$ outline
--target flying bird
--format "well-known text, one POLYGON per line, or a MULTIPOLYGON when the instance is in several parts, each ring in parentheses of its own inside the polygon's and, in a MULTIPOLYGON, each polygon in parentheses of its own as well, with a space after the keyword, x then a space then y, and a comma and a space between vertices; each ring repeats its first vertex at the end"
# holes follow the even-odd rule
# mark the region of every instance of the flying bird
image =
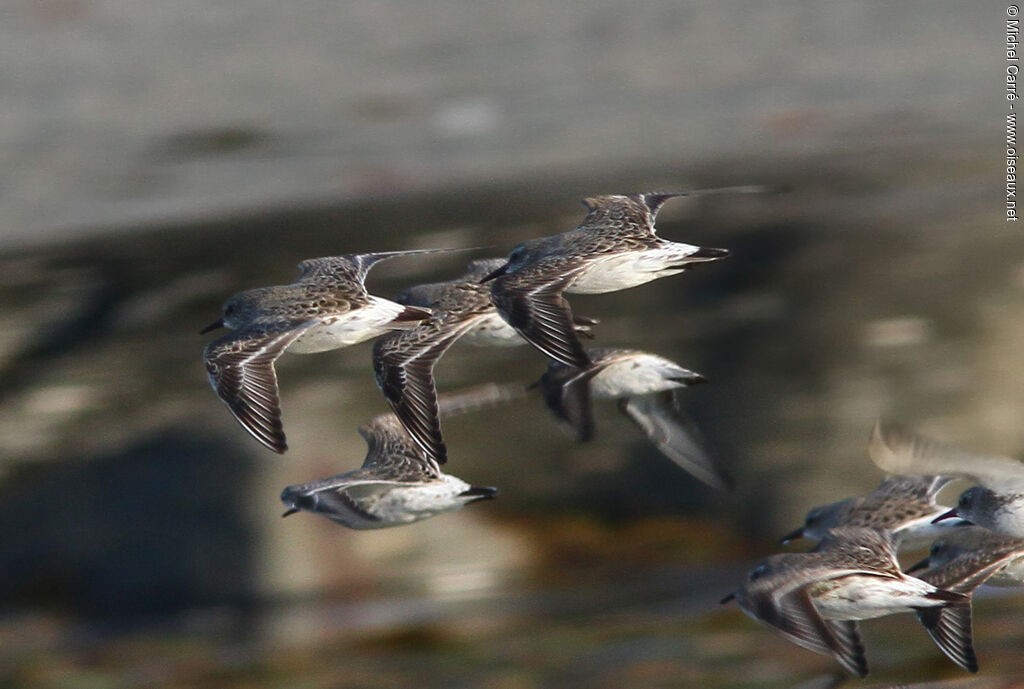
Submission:
MULTIPOLYGON (((438 463, 433 460, 414 442, 398 419, 392 413, 378 415, 358 430, 369 446, 363 465, 358 469, 327 478, 286 487, 280 498, 287 508, 284 517, 303 510, 318 514, 353 529, 372 529, 403 525, 462 508, 471 502, 496 497, 497 489, 485 486, 472 485, 452 475, 443 473, 438 463)), ((520 386, 487 384, 445 396, 439 404, 445 414, 463 413, 523 396, 520 386)))
POLYGON ((1009 458, 975 454, 948 443, 940 442, 896 424, 880 421, 875 426, 869 445, 869 457, 883 470, 896 474, 942 474, 970 479, 978 484, 961 493, 954 508, 936 517, 933 521, 937 522, 956 517, 1011 537, 1024 538, 1024 464, 1009 458))
MULTIPOLYGON (((1024 582, 1024 540, 1000 535, 980 527, 967 527, 953 530, 933 543, 929 556, 906 571, 938 587, 970 596, 976 588, 984 584, 999 586, 1021 586, 1024 582)), ((972 644, 972 615, 970 606, 957 606, 944 609, 919 610, 918 614, 933 637, 967 639, 967 643, 945 645, 956 651, 951 657, 959 666, 976 673, 979 665, 972 644)), ((937 642, 943 647, 942 642, 937 638, 937 642)))
MULTIPOLYGON (((502 259, 484 259, 470 262, 466 274, 454 280, 412 287, 397 296, 396 302, 428 309, 432 315, 411 328, 386 334, 376 339, 373 352, 373 364, 377 382, 392 409, 417 444, 436 462, 444 464, 447 452, 442 436, 437 405, 437 391, 433 371, 438 360, 456 341, 464 338, 478 344, 507 346, 526 343, 519 335, 500 318, 490 298, 489 287, 479 281, 502 263, 502 259)), ((586 319, 573 327, 588 334, 592 319, 586 319)))
POLYGON ((583 370, 552 361, 537 384, 541 388, 545 402, 554 415, 574 432, 578 440, 587 441, 594 435, 591 399, 616 399, 621 412, 634 423, 659 450, 682 468, 713 487, 731 491, 733 480, 712 457, 695 425, 680 409, 676 395, 677 389, 705 382, 705 377, 656 354, 632 349, 605 347, 585 350, 593 365, 583 370))
POLYGON ((656 234, 654 224, 656 213, 668 199, 683 196, 695 196, 719 193, 748 193, 766 191, 763 187, 750 186, 687 191, 595 196, 582 201, 588 212, 578 227, 562 234, 528 240, 513 249, 504 264, 483 279, 491 284, 491 296, 502 317, 529 342, 552 359, 584 370, 592 364, 574 330, 571 308, 563 294, 606 293, 634 287, 661 277, 677 274, 700 264, 725 258, 729 251, 664 240, 656 234))
POLYGON ((802 537, 818 541, 824 538, 830 529, 839 526, 860 526, 890 531, 898 547, 909 541, 916 543, 933 538, 949 529, 932 523, 934 518, 946 512, 948 508, 936 502, 937 494, 954 479, 948 476, 919 475, 894 475, 886 478, 870 493, 815 507, 807 513, 804 524, 780 539, 783 544, 802 537))
POLYGON ((285 350, 297 353, 314 353, 351 345, 392 330, 410 328, 431 316, 428 309, 400 304, 368 293, 364 284, 367 273, 378 262, 399 256, 432 253, 448 250, 412 250, 348 255, 309 259, 299 264, 301 275, 291 284, 246 290, 231 297, 224 305, 222 317, 200 332, 205 333, 220 327, 233 328, 232 332, 208 344, 203 355, 210 384, 238 422, 263 445, 278 453, 286 452, 287 445, 282 422, 275 362, 285 350))
MULTIPOLYGON (((784 553, 768 557, 751 570, 744 585, 723 599, 723 603, 735 599, 746 614, 770 627, 792 642, 817 653, 833 656, 845 669, 863 678, 869 671, 856 621, 895 613, 953 607, 970 607, 969 598, 964 594, 946 590, 899 571, 891 536, 887 532, 861 527, 846 526, 832 529, 816 550, 808 553, 784 553)), ((971 640, 957 635, 932 634, 932 638, 950 658, 969 655, 961 646, 971 640)), ((920 617, 925 626, 938 623, 932 616, 920 617)))
POLYGON ((324 479, 286 487, 280 498, 287 508, 284 517, 299 511, 314 512, 352 529, 371 529, 402 525, 458 509, 473 501, 494 497, 498 493, 496 488, 471 485, 459 478, 442 472, 411 439, 398 419, 390 413, 376 417, 358 430, 368 444, 368 452, 361 468, 324 479))

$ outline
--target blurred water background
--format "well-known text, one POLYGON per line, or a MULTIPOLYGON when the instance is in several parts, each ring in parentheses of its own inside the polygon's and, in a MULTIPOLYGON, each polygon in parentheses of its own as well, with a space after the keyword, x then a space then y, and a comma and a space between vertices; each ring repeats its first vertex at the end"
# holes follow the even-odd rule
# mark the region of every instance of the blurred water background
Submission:
MULTIPOLYGON (((3 687, 584 688, 829 686, 842 679, 838 664, 787 643, 718 600, 814 505, 872 489, 881 477, 864 452, 872 422, 881 414, 971 448, 1017 456, 1024 450, 1024 242, 1003 216, 1005 5, 998 3, 611 2, 323 1, 7 0, 0 28, 0 681, 3 687), (712 383, 684 392, 684 403, 739 484, 734 496, 714 493, 659 455, 609 404, 598 405, 598 439, 576 446, 531 398, 445 421, 453 474, 502 489, 501 499, 403 528, 355 533, 308 514, 281 520, 280 488, 359 466, 365 450, 355 428, 386 407, 371 378, 369 345, 279 361, 289 454, 273 457, 238 428, 205 382, 198 330, 217 317, 223 299, 242 288, 290 282, 300 259, 348 252, 442 246, 484 247, 472 254, 406 259, 374 270, 370 291, 390 296, 409 284, 455 277, 470 256, 501 255, 521 239, 568 230, 582 218, 581 196, 752 182, 788 186, 789 194, 669 202, 658 220, 663 237, 733 250, 730 260, 626 292, 572 299, 576 311, 599 318, 598 343, 651 349, 707 376, 712 383)), ((981 595, 974 618, 982 674, 969 679, 942 656, 910 615, 863 624, 873 682, 953 682, 942 686, 1014 686, 1024 634, 1019 598, 981 595)), ((489 350, 456 345, 436 369, 442 391, 490 380, 531 382, 546 362, 532 349, 489 350)))

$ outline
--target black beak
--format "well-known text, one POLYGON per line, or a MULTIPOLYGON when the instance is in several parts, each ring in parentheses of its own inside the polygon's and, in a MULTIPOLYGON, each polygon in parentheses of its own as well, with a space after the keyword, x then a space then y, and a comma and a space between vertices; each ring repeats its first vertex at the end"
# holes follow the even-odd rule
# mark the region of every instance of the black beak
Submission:
POLYGON ((930 557, 925 557, 905 570, 905 573, 909 574, 918 571, 925 569, 929 566, 930 562, 930 557))
POLYGON ((689 386, 707 383, 708 379, 700 373, 692 372, 692 375, 669 378, 672 381, 685 386, 689 386))
POLYGON ((782 537, 780 541, 781 544, 787 544, 794 540, 801 538, 803 535, 803 527, 800 527, 782 537))
POLYGON ((488 282, 507 273, 509 267, 508 263, 506 263, 500 267, 481 279, 479 284, 483 284, 488 282))
POLYGON ((931 523, 934 524, 947 519, 958 517, 960 516, 958 513, 956 507, 946 512, 933 519, 931 523))
POLYGON ((729 250, 717 248, 700 248, 695 252, 685 257, 685 261, 710 261, 722 259, 728 257, 730 254, 729 250))
POLYGON ((199 334, 205 334, 216 329, 220 328, 225 326, 223 318, 221 318, 199 331, 199 334))
POLYGON ((471 486, 470 488, 460 494, 461 497, 473 497, 477 499, 492 499, 496 497, 498 493, 498 489, 493 487, 481 486, 471 486))
POLYGON ((285 517, 289 516, 296 513, 300 511, 300 509, 296 507, 291 507, 282 514, 282 518, 285 517))
POLYGON ((719 604, 725 604, 730 602, 735 599, 735 593, 730 593, 719 601, 719 604))

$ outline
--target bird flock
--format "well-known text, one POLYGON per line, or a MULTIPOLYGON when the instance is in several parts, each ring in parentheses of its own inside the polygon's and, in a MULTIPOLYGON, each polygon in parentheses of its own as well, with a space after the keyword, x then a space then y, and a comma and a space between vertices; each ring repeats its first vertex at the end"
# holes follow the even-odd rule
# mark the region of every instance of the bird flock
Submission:
MULTIPOLYGON (((391 299, 370 295, 364 284, 369 270, 380 261, 458 250, 430 249, 341 255, 302 261, 298 278, 290 284, 245 290, 227 299, 221 317, 201 333, 227 326, 232 331, 206 345, 203 356, 210 384, 238 423, 261 444, 278 454, 287 451, 275 362, 284 353, 320 353, 372 339, 374 376, 391 412, 376 416, 358 429, 369 447, 361 468, 285 488, 281 496, 287 515, 306 510, 353 529, 393 528, 496 496, 497 488, 472 485, 444 471, 448 456, 441 425, 442 418, 520 397, 535 387, 558 422, 582 442, 594 437, 592 399, 611 399, 661 452, 707 485, 729 491, 734 481, 707 450, 699 431, 679 408, 676 392, 705 378, 655 353, 620 347, 584 347, 599 321, 573 313, 565 295, 607 293, 632 287, 728 257, 729 251, 663 240, 653 225, 659 209, 673 197, 766 192, 766 187, 746 186, 685 191, 596 196, 583 200, 587 213, 578 226, 564 233, 523 241, 505 257, 472 260, 463 275, 448 281, 409 287, 391 299), (531 386, 488 383, 462 393, 439 395, 433 367, 455 341, 472 345, 505 347, 528 343, 550 359, 546 371, 531 386)), ((891 424, 878 423, 869 443, 869 457, 889 476, 871 493, 811 509, 803 525, 783 538, 783 544, 801 538, 818 541, 811 551, 774 554, 751 568, 746 580, 721 602, 736 600, 744 612, 800 646, 835 658, 847 670, 863 678, 869 670, 856 621, 912 610, 941 651, 971 673, 979 669, 972 638, 971 594, 979 585, 1024 585, 1024 465, 1011 459, 978 456, 891 424), (974 481, 952 509, 937 504, 938 492, 957 477, 974 481), (896 553, 934 540, 924 561, 902 570, 896 553)))
POLYGON ((940 650, 957 665, 972 673, 980 669, 973 645, 971 595, 980 586, 1024 586, 1024 465, 1011 459, 977 455, 914 432, 895 423, 877 423, 868 445, 869 458, 888 475, 874 491, 810 509, 803 525, 782 538, 783 544, 802 537, 819 542, 811 551, 771 555, 751 569, 745 582, 721 602, 737 601, 744 612, 802 647, 833 657, 847 670, 863 678, 869 671, 856 621, 912 611, 940 650), (959 477, 980 484, 963 490, 955 507, 948 508, 937 503, 939 491, 959 477), (928 557, 902 570, 896 553, 930 543, 928 557))
POLYGON ((433 370, 439 358, 457 341, 484 346, 512 346, 529 343, 553 360, 536 384, 553 414, 583 442, 593 437, 592 397, 619 399, 621 409, 663 453, 703 481, 727 489, 733 481, 704 448, 698 431, 679 409, 674 391, 705 380, 702 376, 656 354, 626 348, 584 348, 580 338, 592 338, 596 320, 574 314, 563 293, 599 293, 628 288, 726 257, 729 251, 664 240, 654 232, 657 211, 672 197, 764 191, 762 187, 730 187, 676 192, 597 196, 583 200, 588 213, 576 228, 562 234, 526 240, 506 257, 472 260, 463 275, 449 281, 408 287, 392 300, 369 294, 364 284, 368 273, 379 261, 454 250, 431 249, 344 255, 303 260, 300 277, 290 284, 252 289, 234 295, 224 304, 222 316, 201 333, 227 326, 232 331, 205 346, 204 359, 210 384, 239 424, 268 449, 283 454, 287 449, 275 363, 284 352, 319 353, 375 338, 372 363, 376 381, 393 413, 376 417, 358 429, 369 446, 363 465, 356 470, 284 489, 282 496, 288 514, 309 510, 356 529, 391 527, 420 520, 496 494, 495 488, 471 485, 441 470, 448 458, 440 418, 518 396, 526 391, 488 385, 446 401, 439 396, 433 370))

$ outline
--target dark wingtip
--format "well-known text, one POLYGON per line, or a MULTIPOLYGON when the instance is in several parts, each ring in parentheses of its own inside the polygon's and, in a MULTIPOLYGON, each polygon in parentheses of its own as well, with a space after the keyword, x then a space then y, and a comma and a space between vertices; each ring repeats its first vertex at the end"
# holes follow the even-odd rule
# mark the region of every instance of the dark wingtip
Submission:
POLYGON ((929 567, 930 563, 930 557, 925 557, 904 570, 904 574, 911 574, 911 573, 923 570, 929 567))
POLYGON ((596 435, 596 431, 593 422, 585 419, 576 427, 574 434, 576 441, 582 443, 587 443, 592 441, 596 435))
POLYGON ((708 383, 709 379, 705 376, 699 373, 691 372, 690 375, 673 377, 669 378, 672 382, 675 382, 685 386, 689 386, 708 383))
POLYGON ((715 467, 715 474, 713 483, 705 480, 706 483, 714 488, 730 493, 735 493, 736 489, 736 482, 734 478, 731 474, 720 467, 715 467))
POLYGON ((499 492, 497 488, 486 486, 473 486, 459 494, 462 497, 471 497, 478 500, 483 499, 491 499, 496 498, 499 492))
POLYGON ((744 185, 738 186, 715 187, 671 192, 650 192, 637 195, 653 216, 668 199, 679 197, 691 197, 728 194, 775 194, 788 192, 792 189, 784 185, 744 185))
POLYGON ((699 260, 710 261, 723 259, 729 257, 731 252, 727 249, 721 248, 715 248, 701 247, 695 252, 686 257, 687 260, 699 260))
POLYGON ((970 602, 941 608, 937 607, 915 608, 918 618, 940 650, 959 667, 973 673, 978 671, 979 667, 977 658, 973 645, 970 602))
POLYGON ((243 427, 261 444, 277 454, 282 455, 287 452, 288 446, 283 433, 277 434, 271 437, 265 437, 253 432, 243 424, 243 427))
POLYGON ((398 323, 411 322, 421 322, 430 318, 433 312, 430 309, 422 307, 402 304, 406 307, 400 313, 396 315, 393 321, 398 323))
POLYGON ((653 216, 657 213, 667 200, 682 195, 679 193, 673 193, 669 192, 663 193, 654 192, 639 194, 639 198, 647 208, 649 213, 653 216))
POLYGON ((216 321, 205 327, 198 333, 202 335, 225 326, 224 322, 222 317, 216 321))
POLYGON ((790 543, 790 542, 803 537, 803 527, 800 527, 787 534, 780 539, 780 543, 784 545, 790 543))
POLYGON ((925 594, 925 598, 947 602, 953 604, 966 602, 970 600, 970 596, 966 594, 944 589, 936 589, 925 594))

